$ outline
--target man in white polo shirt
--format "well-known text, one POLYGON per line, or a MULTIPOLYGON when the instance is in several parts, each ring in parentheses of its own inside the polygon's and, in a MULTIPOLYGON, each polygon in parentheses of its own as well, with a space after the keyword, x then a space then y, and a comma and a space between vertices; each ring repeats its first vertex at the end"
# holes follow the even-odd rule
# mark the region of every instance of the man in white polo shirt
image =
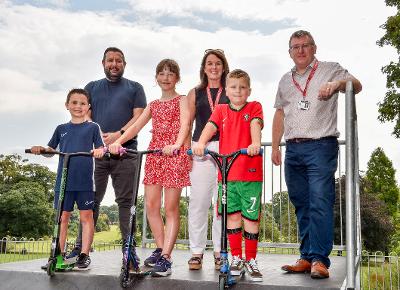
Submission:
POLYGON ((348 80, 352 81, 355 93, 359 93, 362 88, 361 83, 337 63, 319 61, 315 57, 317 47, 311 34, 307 31, 299 30, 292 34, 289 41, 289 53, 294 62, 295 66, 281 78, 276 96, 272 135, 272 162, 276 165, 281 165, 281 153, 279 149, 279 144, 283 135, 286 141, 285 166, 285 177, 290 199, 295 207, 301 242, 300 247, 300 257, 294 265, 282 265, 282 270, 292 273, 311 272, 311 278, 328 278, 330 262, 328 257, 333 247, 333 210, 335 199, 335 185, 334 175, 337 168, 338 146, 337 138, 339 134, 337 127, 337 104, 339 91, 344 92, 348 80))

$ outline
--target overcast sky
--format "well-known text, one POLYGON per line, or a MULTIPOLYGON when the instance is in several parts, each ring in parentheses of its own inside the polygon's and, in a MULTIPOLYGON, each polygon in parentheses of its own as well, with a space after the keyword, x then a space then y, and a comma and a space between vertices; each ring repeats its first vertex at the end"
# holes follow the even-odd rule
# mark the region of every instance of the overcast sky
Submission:
MULTIPOLYGON (((372 151, 379 145, 393 162, 396 169, 400 168, 399 140, 391 136, 392 125, 378 123, 377 103, 382 100, 386 91, 385 78, 380 68, 399 57, 392 47, 379 48, 375 42, 385 33, 379 26, 385 22, 388 16, 395 14, 395 9, 386 7, 383 0, 338 0, 334 2, 321 0, 285 0, 267 1, 255 0, 227 1, 205 0, 198 1, 176 0, 90 0, 8 1, 0 0, 0 78, 1 82, 0 103, 0 154, 19 153, 33 161, 48 165, 55 170, 56 158, 47 160, 22 154, 24 148, 39 144, 46 145, 56 125, 70 120, 64 104, 67 91, 74 87, 82 87, 91 80, 104 77, 101 60, 105 47, 116 46, 124 51, 127 62, 125 77, 138 81, 143 85, 149 102, 161 95, 154 79, 156 65, 162 58, 174 58, 181 66, 182 81, 177 88, 178 92, 185 94, 198 83, 199 67, 205 48, 220 48, 224 50, 231 69, 238 68, 246 70, 252 78, 252 99, 263 103, 265 119, 262 141, 271 141, 271 124, 274 111, 273 106, 279 78, 294 65, 288 54, 288 39, 295 30, 304 29, 312 33, 317 44, 317 59, 325 61, 337 61, 363 83, 363 90, 357 97, 360 150, 360 169, 365 170, 372 151)), ((344 139, 344 95, 340 95, 339 128, 344 139)), ((149 125, 139 135, 139 149, 145 149, 149 141, 149 125)), ((105 205, 113 202, 113 194, 107 194, 105 205)))

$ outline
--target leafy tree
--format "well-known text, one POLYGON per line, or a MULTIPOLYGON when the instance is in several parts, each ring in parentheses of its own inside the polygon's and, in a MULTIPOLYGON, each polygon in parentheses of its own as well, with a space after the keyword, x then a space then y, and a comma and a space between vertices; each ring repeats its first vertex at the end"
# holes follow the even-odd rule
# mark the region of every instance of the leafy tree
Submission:
POLYGON ((375 195, 386 204, 388 210, 391 216, 394 217, 396 213, 397 209, 397 205, 399 196, 399 189, 395 177, 396 172, 394 168, 392 163, 385 154, 381 147, 376 148, 371 155, 365 177, 366 181, 366 192, 370 194, 375 195))
POLYGON ((10 186, 10 190, 2 193, 0 200, 0 236, 11 236, 31 238, 38 238, 46 235, 50 235, 52 230, 51 223, 53 216, 53 211, 47 200, 43 186, 38 183, 30 181, 19 181, 19 182, 10 186))
MULTIPOLYGON (((382 72, 387 75, 387 79, 386 83, 387 91, 383 102, 379 103, 379 115, 378 119, 382 122, 395 122, 395 126, 392 133, 396 138, 400 138, 400 96, 399 92, 400 84, 400 65, 399 60, 395 61, 392 61, 387 65, 382 68, 382 72)), ((377 44, 382 47, 385 45, 389 45, 395 48, 398 54, 400 54, 400 0, 385 0, 386 6, 397 7, 397 12, 395 15, 388 17, 387 21, 381 26, 386 32, 383 37, 378 40, 377 44)))
POLYGON ((45 166, 34 164, 28 163, 28 159, 22 159, 21 155, 15 154, 11 155, 0 155, 0 195, 10 189, 12 185, 16 184, 20 181, 32 181, 41 184, 48 198, 49 202, 52 202, 54 197, 53 189, 55 181, 56 173, 52 172, 45 166))
POLYGON ((114 204, 110 206, 102 206, 100 207, 100 211, 101 213, 105 213, 108 217, 111 224, 117 224, 119 221, 119 212, 118 205, 116 204, 114 204))
POLYGON ((277 227, 281 233, 281 241, 292 242, 297 242, 297 219, 295 213, 295 209, 293 205, 290 201, 287 190, 282 192, 277 192, 273 195, 272 202, 272 210, 274 221, 277 227))
POLYGON ((42 236, 51 234, 53 215, 53 188, 56 174, 50 171, 47 167, 36 164, 30 164, 27 159, 23 159, 18 153, 11 155, 0 155, 0 237, 5 235, 21 237, 21 236, 38 238, 42 236))
MULTIPOLYGON (((388 252, 391 237, 394 231, 392 219, 388 212, 387 208, 384 202, 379 199, 376 195, 370 194, 367 191, 367 182, 365 177, 360 176, 360 201, 362 241, 365 249, 369 251, 383 251, 388 252)), ((346 227, 345 196, 345 176, 343 176, 336 180, 336 192, 335 213, 334 217, 335 221, 335 230, 334 240, 335 244, 340 244, 340 204, 339 185, 340 183, 342 193, 341 197, 342 207, 342 225, 343 231, 346 227)), ((345 233, 343 233, 343 240, 345 237, 345 233)), ((342 243, 345 244, 345 240, 342 243)))
POLYGON ((96 232, 105 231, 109 231, 110 229, 110 222, 108 217, 107 214, 103 213, 100 213, 96 224, 96 232))

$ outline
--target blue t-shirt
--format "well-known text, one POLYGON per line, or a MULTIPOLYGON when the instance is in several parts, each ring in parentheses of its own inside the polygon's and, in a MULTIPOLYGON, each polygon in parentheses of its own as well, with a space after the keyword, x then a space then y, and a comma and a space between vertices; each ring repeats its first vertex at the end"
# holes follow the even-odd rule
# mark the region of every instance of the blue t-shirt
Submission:
MULTIPOLYGON (((58 125, 51 139, 48 144, 49 147, 53 148, 65 153, 84 152, 89 152, 95 148, 103 146, 103 142, 98 124, 88 121, 79 124, 69 123, 58 125)), ((93 180, 93 158, 86 156, 75 156, 70 158, 66 190, 71 191, 94 191, 93 180)), ((63 156, 60 155, 58 166, 57 177, 55 188, 55 191, 59 191, 63 164, 63 156)))
MULTIPOLYGON (((111 82, 105 78, 100 80, 90 82, 84 88, 89 92, 91 104, 91 114, 92 120, 100 125, 101 130, 105 133, 118 131, 132 119, 133 115, 133 108, 146 108, 146 98, 143 88, 139 83, 123 78, 116 82, 111 82)), ((137 140, 135 138, 122 145, 131 149, 136 149, 137 145, 137 140)))

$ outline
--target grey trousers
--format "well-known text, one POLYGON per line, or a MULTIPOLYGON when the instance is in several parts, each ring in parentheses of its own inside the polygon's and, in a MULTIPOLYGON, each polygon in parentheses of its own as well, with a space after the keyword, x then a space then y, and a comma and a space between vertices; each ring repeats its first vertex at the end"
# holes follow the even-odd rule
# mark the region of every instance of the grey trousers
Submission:
MULTIPOLYGON (((130 156, 123 158, 111 158, 95 159, 95 166, 94 176, 95 188, 95 193, 93 213, 94 217, 94 225, 96 225, 99 215, 100 206, 105 194, 109 178, 111 175, 112 184, 115 194, 115 200, 119 208, 119 218, 120 228, 122 236, 124 242, 129 234, 129 230, 130 209, 134 199, 134 194, 133 190, 134 186, 140 180, 135 180, 135 173, 137 165, 137 156, 130 156)), ((80 225, 78 236, 76 242, 76 246, 81 247, 82 243, 82 230, 80 225)))

